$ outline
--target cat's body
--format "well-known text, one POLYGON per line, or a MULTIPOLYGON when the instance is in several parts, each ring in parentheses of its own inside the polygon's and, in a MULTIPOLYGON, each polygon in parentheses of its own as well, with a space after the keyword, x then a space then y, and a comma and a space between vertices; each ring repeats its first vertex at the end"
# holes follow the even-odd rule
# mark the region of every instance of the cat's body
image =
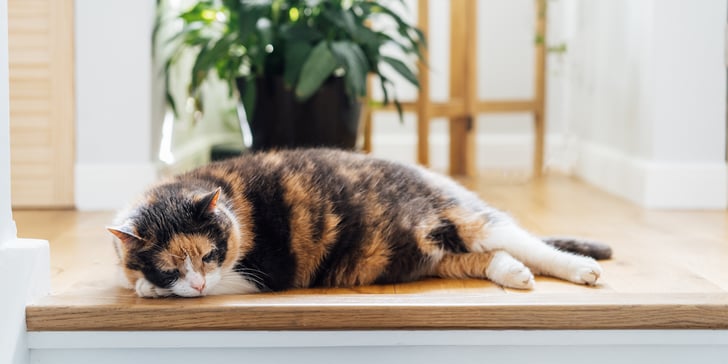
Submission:
MULTIPOLYGON (((594 259, 559 251, 522 229, 507 215, 491 207, 452 180, 421 168, 381 160, 358 154, 322 149, 305 149, 256 154, 209 165, 162 182, 149 189, 140 201, 119 215, 111 232, 118 237, 116 244, 126 281, 140 296, 151 297, 174 295, 183 296, 246 293, 318 286, 333 287, 412 281, 428 276, 489 279, 503 286, 526 289, 533 288, 533 272, 584 284, 595 284, 602 270, 594 259)), ((551 245, 560 245, 573 251, 604 257, 609 254, 608 247, 570 240, 554 240, 551 245)))

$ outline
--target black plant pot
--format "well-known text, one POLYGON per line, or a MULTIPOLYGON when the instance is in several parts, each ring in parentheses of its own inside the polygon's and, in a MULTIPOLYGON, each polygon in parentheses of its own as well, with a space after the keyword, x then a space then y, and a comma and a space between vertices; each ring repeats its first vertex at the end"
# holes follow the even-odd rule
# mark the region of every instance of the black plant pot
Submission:
MULTIPOLYGON (((313 96, 304 102, 297 101, 292 89, 286 89, 282 77, 265 77, 256 79, 257 93, 254 114, 247 116, 253 140, 252 150, 281 149, 303 147, 329 147, 347 149, 352 149, 356 146, 361 110, 361 103, 350 99, 346 93, 343 79, 338 77, 330 77, 313 96)), ((242 95, 244 92, 247 80, 237 79, 237 87, 242 95)))

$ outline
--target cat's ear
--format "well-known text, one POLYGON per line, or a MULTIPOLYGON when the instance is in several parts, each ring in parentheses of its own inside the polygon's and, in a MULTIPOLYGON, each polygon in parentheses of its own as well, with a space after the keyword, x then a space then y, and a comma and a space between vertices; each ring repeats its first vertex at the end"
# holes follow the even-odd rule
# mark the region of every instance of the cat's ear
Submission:
POLYGON ((213 191, 206 194, 202 195, 196 203, 196 207, 198 214, 200 217, 206 214, 209 214, 214 212, 217 206, 217 204, 221 191, 219 187, 213 191))
POLYGON ((114 235, 125 244, 127 245, 140 242, 143 240, 134 232, 132 228, 127 225, 121 225, 123 226, 111 227, 107 227, 107 230, 114 235))

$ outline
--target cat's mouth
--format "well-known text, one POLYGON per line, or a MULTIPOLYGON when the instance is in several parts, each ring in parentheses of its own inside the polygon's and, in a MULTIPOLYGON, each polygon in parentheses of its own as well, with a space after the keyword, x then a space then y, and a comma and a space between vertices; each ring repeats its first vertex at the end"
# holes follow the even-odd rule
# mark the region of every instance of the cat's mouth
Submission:
POLYGON ((179 291, 174 291, 173 289, 173 293, 175 296, 188 298, 201 297, 206 296, 208 292, 202 291, 191 290, 179 291))
POLYGON ((193 279, 183 279, 174 284, 171 289, 172 293, 180 297, 199 297, 207 295, 209 288, 208 282, 206 281, 204 277, 193 277, 193 279))

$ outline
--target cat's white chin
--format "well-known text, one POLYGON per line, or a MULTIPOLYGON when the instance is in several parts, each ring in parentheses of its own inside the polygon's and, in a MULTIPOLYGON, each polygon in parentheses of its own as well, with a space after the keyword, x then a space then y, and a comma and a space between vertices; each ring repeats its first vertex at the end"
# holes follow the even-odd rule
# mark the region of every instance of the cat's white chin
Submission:
POLYGON ((204 281, 204 287, 201 291, 193 287, 193 279, 188 279, 186 277, 175 282, 171 288, 171 292, 176 295, 182 297, 198 297, 208 295, 221 280, 220 268, 213 271, 202 277, 204 281))

